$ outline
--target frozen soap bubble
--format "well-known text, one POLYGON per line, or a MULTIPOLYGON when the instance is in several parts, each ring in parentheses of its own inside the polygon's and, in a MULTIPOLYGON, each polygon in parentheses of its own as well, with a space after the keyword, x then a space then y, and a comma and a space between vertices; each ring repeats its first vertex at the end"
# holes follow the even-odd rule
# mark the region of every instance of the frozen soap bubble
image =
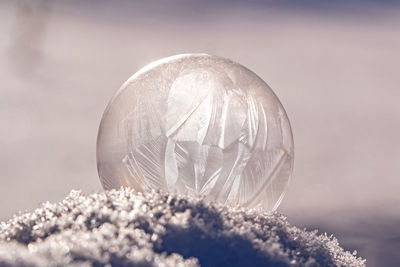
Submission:
POLYGON ((267 211, 274 211, 280 203, 291 176, 293 164, 293 141, 290 125, 284 109, 278 99, 268 85, 254 73, 241 65, 226 59, 205 54, 184 54, 161 59, 146 66, 131 77, 113 97, 105 111, 99 129, 97 144, 97 162, 100 179, 105 189, 117 188, 127 186, 143 191, 154 189, 194 196, 202 196, 207 200, 253 208, 262 208, 267 211))

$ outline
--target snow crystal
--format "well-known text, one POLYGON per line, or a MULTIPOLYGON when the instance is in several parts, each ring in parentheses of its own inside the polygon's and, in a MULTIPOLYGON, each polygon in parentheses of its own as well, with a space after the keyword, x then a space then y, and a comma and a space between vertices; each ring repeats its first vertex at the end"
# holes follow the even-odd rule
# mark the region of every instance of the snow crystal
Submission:
POLYGON ((62 202, 55 204, 47 202, 33 212, 17 215, 8 221, 0 223, 0 266, 60 266, 64 265, 95 266, 196 266, 200 265, 205 266, 365 266, 365 260, 356 257, 355 253, 347 252, 342 249, 335 238, 326 234, 318 235, 316 231, 307 231, 291 226, 283 215, 277 213, 269 214, 254 210, 248 210, 207 203, 202 200, 157 192, 143 194, 127 188, 88 195, 84 195, 79 191, 73 191, 62 202))

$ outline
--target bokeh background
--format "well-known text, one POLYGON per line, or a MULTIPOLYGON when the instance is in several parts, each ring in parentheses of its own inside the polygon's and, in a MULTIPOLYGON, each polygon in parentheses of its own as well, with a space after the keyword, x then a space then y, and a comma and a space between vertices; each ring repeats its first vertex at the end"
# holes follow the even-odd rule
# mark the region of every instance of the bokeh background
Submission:
POLYGON ((246 66, 258 74, 273 88, 285 107, 292 124, 295 142, 295 169, 291 185, 279 211, 287 215, 291 223, 337 236, 341 245, 367 259, 367 266, 398 266, 400 259, 400 102, 400 4, 396 1, 317 1, 266 1, 182 0, 112 1, 0 0, 0 220, 7 219, 18 211, 31 210, 43 201, 60 201, 73 189, 80 189, 86 193, 102 190, 96 171, 95 149, 97 129, 106 104, 123 82, 141 67, 156 59, 180 53, 203 52, 230 58, 246 66))

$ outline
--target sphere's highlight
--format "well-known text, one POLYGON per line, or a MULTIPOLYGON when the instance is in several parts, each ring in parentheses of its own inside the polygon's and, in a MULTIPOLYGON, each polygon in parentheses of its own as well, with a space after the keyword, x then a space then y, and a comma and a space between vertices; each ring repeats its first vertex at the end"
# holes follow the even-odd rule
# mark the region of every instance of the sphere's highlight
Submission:
POLYGON ((100 179, 105 189, 118 188, 122 186, 129 186, 141 191, 154 189, 194 196, 203 196, 209 200, 230 204, 273 211, 279 205, 291 176, 293 165, 293 141, 290 125, 283 107, 268 85, 254 73, 239 64, 223 58, 202 54, 185 54, 162 59, 148 65, 132 76, 121 88, 111 100, 103 116, 99 130, 97 144, 97 162, 100 179))

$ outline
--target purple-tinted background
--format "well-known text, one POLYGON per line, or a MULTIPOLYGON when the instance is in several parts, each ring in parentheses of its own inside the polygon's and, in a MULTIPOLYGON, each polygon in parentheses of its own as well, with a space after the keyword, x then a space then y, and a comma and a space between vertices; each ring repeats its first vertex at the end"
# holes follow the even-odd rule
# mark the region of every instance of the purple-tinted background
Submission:
POLYGON ((103 110, 113 94, 127 78, 147 63, 162 57, 189 52, 204 52, 230 58, 253 70, 273 88, 287 110, 293 128, 295 143, 295 169, 291 185, 279 210, 286 215, 293 224, 309 228, 317 228, 337 236, 341 245, 350 250, 358 249, 359 255, 367 258, 367 266, 397 266, 400 258, 400 91, 400 5, 395 1, 284 1, 198 1, 184 0, 162 1, 64 1, 44 0, 0 1, 0 219, 6 219, 19 210, 32 209, 42 201, 59 201, 72 189, 81 189, 87 193, 102 190, 96 170, 95 149, 97 130, 103 110))

